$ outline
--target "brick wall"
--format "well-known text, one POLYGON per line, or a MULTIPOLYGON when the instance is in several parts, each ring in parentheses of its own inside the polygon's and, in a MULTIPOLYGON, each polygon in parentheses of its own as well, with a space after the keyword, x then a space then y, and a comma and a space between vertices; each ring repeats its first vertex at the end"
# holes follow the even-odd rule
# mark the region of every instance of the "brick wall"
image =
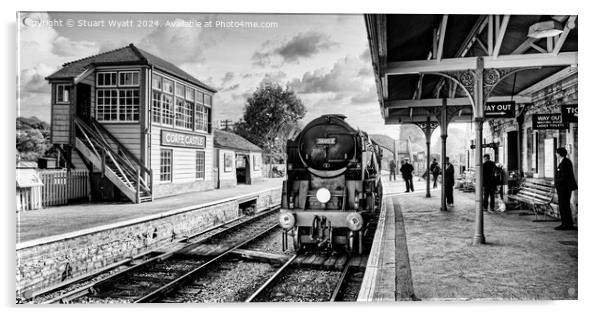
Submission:
MULTIPOLYGON (((97 271, 106 266, 150 250, 167 245, 175 239, 198 232, 238 216, 238 203, 235 199, 217 204, 204 206, 168 215, 162 214, 132 222, 126 222, 105 227, 101 227, 94 231, 81 234, 70 234, 64 238, 46 238, 23 243, 17 245, 16 288, 18 293, 27 290, 34 291, 54 285, 61 282, 63 277, 72 278, 97 271)), ((270 206, 280 203, 280 189, 276 189, 258 193, 257 210, 263 210, 270 206)))

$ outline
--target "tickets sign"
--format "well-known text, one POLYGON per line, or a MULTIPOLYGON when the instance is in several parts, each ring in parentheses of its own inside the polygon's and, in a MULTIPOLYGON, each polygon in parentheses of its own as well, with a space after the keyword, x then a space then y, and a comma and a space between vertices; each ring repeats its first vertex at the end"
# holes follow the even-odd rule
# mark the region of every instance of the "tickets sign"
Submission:
POLYGON ((534 130, 557 129, 567 129, 565 122, 563 122, 561 113, 551 113, 549 114, 533 114, 532 118, 533 128, 534 130))
POLYGON ((488 102, 485 104, 484 115, 487 118, 515 118, 515 109, 516 105, 514 101, 510 101, 508 102, 488 102))
POLYGON ((577 103, 572 105, 561 105, 561 109, 562 117, 563 121, 569 123, 577 123, 578 121, 578 107, 577 103))
POLYGON ((192 148, 202 149, 206 147, 206 137, 202 135, 192 134, 166 130, 161 130, 161 146, 166 146, 192 148))

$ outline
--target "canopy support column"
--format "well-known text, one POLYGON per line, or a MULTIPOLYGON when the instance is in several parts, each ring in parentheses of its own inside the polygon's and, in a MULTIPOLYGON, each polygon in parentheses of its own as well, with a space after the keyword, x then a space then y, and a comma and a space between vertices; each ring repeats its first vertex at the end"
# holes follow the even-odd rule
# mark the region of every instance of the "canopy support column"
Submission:
POLYGON ((447 129, 448 125, 447 108, 447 98, 444 98, 442 104, 440 118, 440 123, 441 149, 441 158, 443 167, 442 178, 441 200, 441 204, 440 211, 447 211, 446 198, 446 186, 448 181, 446 178, 446 172, 447 166, 445 165, 446 159, 446 149, 447 129))
POLYGON ((430 141, 432 130, 431 132, 430 120, 430 116, 427 116, 427 121, 425 134, 426 138, 426 153, 427 157, 426 162, 426 197, 429 198, 431 197, 430 188, 430 174, 429 170, 431 161, 430 151, 430 147, 431 141, 430 141))
POLYGON ((485 99, 483 91, 484 90, 483 73, 484 64, 481 56, 477 60, 477 68, 475 72, 474 89, 474 98, 476 110, 474 114, 476 140, 475 141, 475 174, 476 178, 475 191, 475 230, 473 240, 473 245, 485 244, 485 241, 483 215, 483 192, 482 155, 482 143, 484 115, 484 107, 485 99))
POLYGON ((431 141, 432 132, 437 128, 438 124, 437 120, 431 120, 431 115, 435 115, 435 118, 437 118, 437 114, 432 111, 431 110, 428 116, 427 114, 426 121, 420 122, 413 123, 420 128, 423 132, 425 136, 427 149, 426 156, 427 154, 426 165, 426 180, 427 184, 426 191, 426 197, 429 198, 431 197, 429 182, 430 184, 430 176, 429 169, 431 161, 430 147, 431 141))

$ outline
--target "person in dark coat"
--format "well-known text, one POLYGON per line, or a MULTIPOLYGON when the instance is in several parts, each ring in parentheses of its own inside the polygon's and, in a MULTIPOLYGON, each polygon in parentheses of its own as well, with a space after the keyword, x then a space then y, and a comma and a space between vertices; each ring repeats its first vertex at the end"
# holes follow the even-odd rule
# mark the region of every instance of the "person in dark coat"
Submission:
POLYGON ((572 191, 577 189, 577 183, 574 176, 572 162, 567 157, 567 152, 565 148, 561 147, 556 150, 559 160, 558 166, 555 172, 554 181, 558 197, 558 206, 562 224, 554 229, 559 230, 574 230, 570 199, 571 199, 572 191))
POLYGON ((392 178, 394 182, 395 180, 396 182, 396 165, 395 160, 391 159, 389 163, 389 172, 390 172, 389 176, 389 180, 390 182, 392 178))
POLYGON ((445 160, 446 169, 445 170, 445 181, 444 186, 446 197, 446 202, 449 206, 453 206, 454 200, 453 196, 454 176, 454 167, 449 161, 449 157, 446 157, 445 160))
POLYGON ((495 163, 490 160, 490 155, 485 153, 484 157, 484 161, 482 166, 483 180, 482 184, 484 197, 483 198, 483 207, 484 211, 487 211, 487 205, 489 204, 490 211, 493 212, 495 209, 495 194, 497 186, 495 175, 495 163))
POLYGON ((406 159, 400 169, 402 176, 405 181, 406 189, 405 193, 406 192, 414 191, 413 182, 413 174, 414 168, 412 164, 411 165, 407 159, 406 159))
POLYGON ((431 164, 430 168, 429 168, 433 176, 433 188, 437 188, 437 183, 438 177, 441 172, 441 170, 437 161, 435 160, 437 159, 433 159, 433 161, 431 164))

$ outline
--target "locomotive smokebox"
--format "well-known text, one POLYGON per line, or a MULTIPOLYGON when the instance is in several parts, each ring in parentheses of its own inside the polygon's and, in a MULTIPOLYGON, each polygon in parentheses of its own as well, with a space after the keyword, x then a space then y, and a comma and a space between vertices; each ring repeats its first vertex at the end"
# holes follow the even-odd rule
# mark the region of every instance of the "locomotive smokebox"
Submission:
POLYGON ((355 159, 358 148, 356 148, 356 137, 357 133, 349 124, 344 121, 345 116, 341 115, 325 115, 313 121, 308 125, 300 136, 299 153, 301 160, 309 167, 316 170, 325 171, 339 170, 345 168, 351 160, 355 159))

